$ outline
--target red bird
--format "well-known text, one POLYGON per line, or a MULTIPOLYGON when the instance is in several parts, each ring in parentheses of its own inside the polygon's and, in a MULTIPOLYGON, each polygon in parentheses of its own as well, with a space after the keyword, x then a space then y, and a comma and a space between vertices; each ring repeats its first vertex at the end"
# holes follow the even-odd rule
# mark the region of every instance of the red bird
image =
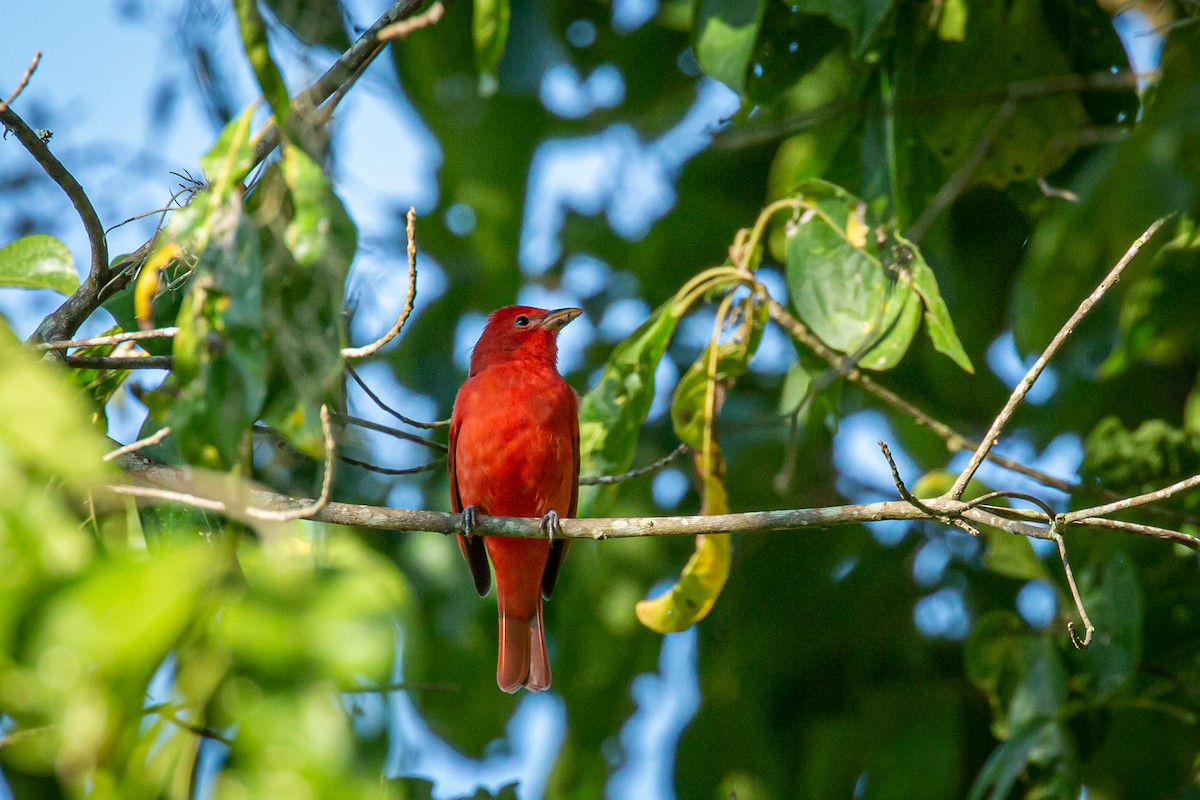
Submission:
POLYGON ((472 355, 469 376, 456 396, 449 435, 449 471, 452 509, 463 514, 464 533, 457 538, 481 597, 490 591, 489 555, 495 571, 499 614, 499 649, 497 681, 502 690, 513 693, 523 686, 533 692, 547 689, 552 681, 542 622, 542 600, 550 598, 568 542, 552 535, 561 531, 558 518, 576 516, 580 462, 577 395, 556 370, 558 331, 583 312, 575 307, 550 311, 526 306, 510 306, 491 313, 472 355), (547 539, 474 536, 475 514, 541 518, 547 539))

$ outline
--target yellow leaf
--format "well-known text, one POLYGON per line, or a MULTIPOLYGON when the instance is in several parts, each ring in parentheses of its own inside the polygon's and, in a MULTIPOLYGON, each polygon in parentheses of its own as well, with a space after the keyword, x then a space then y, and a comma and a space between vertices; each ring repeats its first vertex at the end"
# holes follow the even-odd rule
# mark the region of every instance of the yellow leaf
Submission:
POLYGON ((656 632, 663 633, 682 631, 706 616, 712 608, 724 585, 730 571, 731 555, 731 540, 729 534, 701 535, 696 536, 695 550, 683 570, 677 583, 667 592, 655 598, 641 601, 636 605, 636 613, 640 622, 656 632))

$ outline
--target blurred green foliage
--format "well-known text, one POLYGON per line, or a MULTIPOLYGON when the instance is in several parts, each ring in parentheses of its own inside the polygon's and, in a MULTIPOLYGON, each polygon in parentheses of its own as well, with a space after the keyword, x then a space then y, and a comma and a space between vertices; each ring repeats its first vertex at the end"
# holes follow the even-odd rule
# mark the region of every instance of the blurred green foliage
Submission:
MULTIPOLYGON (((751 362, 769 323, 751 299, 742 337, 684 335, 755 274, 830 346, 938 419, 974 436, 987 427, 1009 390, 979 366, 1010 330, 1021 353, 1038 352, 1145 225, 1166 211, 1178 214, 1056 359, 1057 390, 1046 404, 1018 412, 1013 431, 1038 450, 1066 433, 1083 443, 1082 488, 1065 503, 1090 506, 1098 486, 1133 494, 1194 474, 1200 460, 1194 313, 1200 299, 1194 227, 1200 201, 1200 33, 1193 3, 1171 4, 1160 73, 1138 94, 1110 17, 1096 4, 1051 0, 837 3, 724 0, 662 3, 656 18, 632 31, 611 23, 609 5, 495 0, 458 8, 390 50, 401 89, 442 148, 436 203, 420 220, 420 245, 444 270, 446 291, 420 310, 375 367, 448 414, 461 375, 451 375, 457 320, 514 301, 523 285, 561 289, 567 257, 586 253, 610 266, 601 289, 581 301, 593 321, 621 300, 658 309, 613 348, 594 341, 568 378, 581 390, 584 474, 614 473, 669 453, 681 439, 699 450, 698 478, 677 505, 681 512, 838 505, 865 479, 832 460, 840 420, 865 409, 882 409, 930 492, 948 484, 946 441, 860 391, 797 343, 787 376, 751 362), (700 71, 740 95, 743 107, 713 144, 673 173, 675 204, 640 234, 617 235, 600 213, 569 213, 547 270, 517 266, 531 165, 541 146, 625 131, 639 148, 661 140, 695 103, 700 71), (585 76, 613 64, 622 78, 623 102, 568 120, 538 99, 545 69, 561 61, 585 76), (670 414, 651 414, 660 364, 681 374, 670 414), (751 248, 744 233, 776 199, 796 204, 764 218, 751 248), (469 206, 476 224, 452 230, 446 211, 469 206), (568 28, 584 21, 595 36, 571 45, 568 28)), ((471 758, 494 751, 517 702, 494 688, 495 609, 477 599, 452 547, 437 537, 281 523, 255 530, 180 506, 137 509, 98 490, 118 475, 101 465, 103 404, 128 376, 123 370, 62 373, 36 362, 4 332, 0 355, 8 389, 0 395, 0 767, 16 797, 192 797, 201 747, 223 747, 213 789, 217 797, 429 796, 421 779, 381 780, 385 732, 355 725, 343 693, 388 683, 402 642, 404 682, 455 687, 409 695, 431 731, 471 758)), ((929 523, 887 547, 863 528, 712 539, 682 573, 677 610, 697 612, 701 705, 673 756, 678 797, 1045 798, 1188 798, 1200 792, 1200 617, 1195 552, 1117 533, 1072 528, 1066 538, 1097 636, 1087 651, 1073 650, 1064 623, 1075 618, 1058 563, 1022 540, 989 530, 981 546, 929 523), (961 597, 970 630, 934 635, 916 624, 917 609, 944 591, 961 597), (1058 604, 1045 628, 1016 613, 1018 591, 1048 584, 1058 604), (938 543, 952 553, 931 581, 914 579, 925 548, 938 543)), ((322 452, 318 407, 341 402, 344 287, 359 237, 329 178, 330 153, 290 115, 280 156, 241 189, 253 165, 250 111, 229 122, 203 163, 207 187, 165 227, 138 282, 107 305, 122 328, 175 322, 175 373, 147 398, 147 431, 173 426, 156 458, 265 480, 280 491, 311 494, 322 452), (255 448, 254 424, 271 426, 286 446, 255 448)), ((574 544, 546 618, 556 683, 568 722, 546 795, 599 798, 623 753, 635 676, 656 670, 662 637, 637 623, 632 609, 654 584, 676 579, 693 543, 648 539, 574 544)), ((349 41, 337 0, 237 4, 247 57, 277 114, 286 108, 267 37, 288 36, 322 49, 349 41)), ((0 283, 69 289, 62 246, 31 236, 0 249, 0 283)), ((663 512, 647 478, 582 493, 585 513, 639 516, 663 512)), ((341 470, 334 493, 342 501, 381 503, 388 484, 361 471, 341 470)), ((433 508, 447 508, 446 477, 436 472, 402 478, 433 508)), ((1194 532, 1193 501, 1181 498, 1151 522, 1194 532)))

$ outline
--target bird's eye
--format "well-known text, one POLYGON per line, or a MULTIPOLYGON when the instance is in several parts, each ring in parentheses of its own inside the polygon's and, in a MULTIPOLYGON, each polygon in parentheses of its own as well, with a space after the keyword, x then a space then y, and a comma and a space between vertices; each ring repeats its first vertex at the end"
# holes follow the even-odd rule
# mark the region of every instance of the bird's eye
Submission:
POLYGON ((526 316, 522 315, 515 318, 514 322, 515 326, 520 327, 527 327, 530 323, 530 319, 526 316))

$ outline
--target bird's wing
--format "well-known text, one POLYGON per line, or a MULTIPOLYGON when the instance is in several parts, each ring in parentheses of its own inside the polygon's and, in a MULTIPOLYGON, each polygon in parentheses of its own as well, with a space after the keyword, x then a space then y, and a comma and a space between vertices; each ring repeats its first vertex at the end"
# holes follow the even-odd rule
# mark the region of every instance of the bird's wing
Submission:
MULTIPOLYGON (((479 596, 486 596, 490 590, 491 582, 491 574, 483 536, 465 536, 460 534, 457 538, 460 549, 470 569, 479 596)), ((448 443, 448 457, 451 504, 453 512, 462 512, 463 506, 459 491, 456 464, 456 447, 462 419, 454 418, 450 429, 448 443)))
MULTIPOLYGON (((552 542, 542 581, 542 595, 544 599, 549 599, 553 591, 562 562, 569 547, 569 540, 560 538, 552 542)), ((572 494, 567 517, 574 518, 577 513, 579 486, 580 460, 580 449, 577 417, 571 431, 572 437, 573 461, 572 494)))

